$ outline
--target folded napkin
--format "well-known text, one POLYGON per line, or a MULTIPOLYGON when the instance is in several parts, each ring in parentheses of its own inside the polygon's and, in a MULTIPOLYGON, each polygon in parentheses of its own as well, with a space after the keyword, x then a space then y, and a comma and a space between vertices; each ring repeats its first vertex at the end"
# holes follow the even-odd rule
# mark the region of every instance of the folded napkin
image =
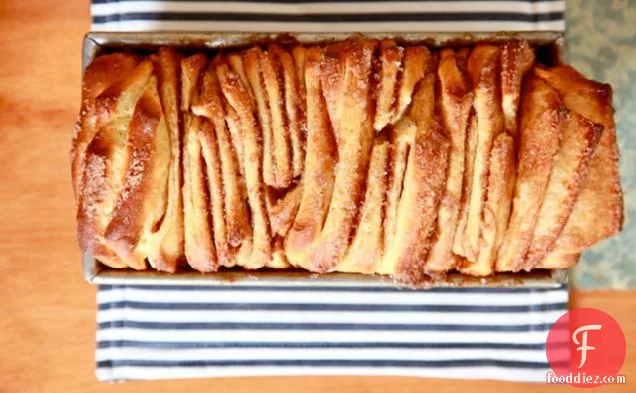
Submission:
MULTIPOLYGON (((541 288, 441 288, 417 291, 395 288, 387 284, 322 284, 317 282, 285 284, 262 281, 222 285, 164 286, 101 286, 98 293, 97 378, 103 381, 269 375, 387 375, 509 380, 542 382, 549 369, 545 353, 545 344, 549 328, 567 310, 568 293, 566 285, 548 284, 541 288)), ((358 31, 443 31, 564 30, 564 1, 535 0, 491 1, 328 1, 324 0, 182 1, 92 0, 93 31, 358 31)))

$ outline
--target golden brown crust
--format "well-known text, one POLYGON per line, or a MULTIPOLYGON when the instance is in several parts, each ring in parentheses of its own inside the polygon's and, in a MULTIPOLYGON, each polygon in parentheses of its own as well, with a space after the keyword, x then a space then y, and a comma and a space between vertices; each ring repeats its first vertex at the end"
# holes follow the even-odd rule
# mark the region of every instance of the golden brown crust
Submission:
POLYGON ((305 73, 307 92, 307 149, 302 179, 303 187, 303 193, 301 203, 293 225, 287 236, 285 247, 286 254, 290 263, 295 266, 306 267, 313 252, 329 208, 333 190, 335 165, 337 152, 334 138, 330 125, 325 101, 322 94, 320 79, 320 67, 323 50, 319 47, 309 47, 306 53, 305 73))
MULTIPOLYGON (((218 143, 218 147, 221 165, 223 200, 225 219, 225 224, 227 228, 227 241, 231 247, 238 247, 246 238, 251 237, 251 225, 249 219, 248 207, 246 202, 247 198, 247 193, 245 188, 244 179, 241 175, 239 160, 238 156, 233 146, 240 143, 240 140, 233 143, 226 122, 225 105, 215 68, 215 63, 205 71, 202 78, 200 100, 199 104, 192 107, 193 113, 210 119, 213 125, 215 138, 214 143, 218 143)), ((236 139, 240 139, 239 135, 236 139)))
POLYGON ((613 115, 612 100, 612 91, 609 85, 589 80, 569 66, 560 66, 548 70, 540 68, 535 69, 535 73, 561 94, 566 107, 593 122, 603 126, 603 131, 597 148, 589 164, 586 178, 569 219, 559 238, 554 246, 554 250, 562 254, 577 254, 601 240, 621 231, 624 218, 623 196, 620 183, 618 164, 619 155, 616 137, 616 129, 613 115))
POLYGON ((283 269, 291 267, 287 260, 284 249, 284 240, 281 236, 276 236, 273 240, 273 248, 272 259, 268 262, 266 266, 273 269, 283 269))
POLYGON ((83 251, 111 267, 151 268, 174 272, 183 256, 192 267, 206 273, 233 266, 249 269, 298 267, 317 272, 337 271, 392 275, 399 282, 416 284, 454 268, 465 274, 485 276, 494 272, 567 267, 575 264, 584 248, 621 229, 623 207, 617 166, 618 154, 609 86, 586 79, 569 67, 534 68, 535 50, 519 38, 499 45, 486 44, 432 53, 424 46, 402 46, 393 41, 354 39, 311 47, 269 44, 216 54, 213 60, 200 53, 185 58, 165 47, 143 59, 129 55, 102 56, 85 72, 81 108, 72 149, 72 174, 78 214, 78 238, 83 251))
POLYGON ((471 261, 476 261, 479 250, 480 224, 487 190, 489 158, 494 138, 503 131, 503 116, 500 105, 494 104, 501 102, 501 86, 499 81, 500 63, 500 48, 492 45, 477 45, 471 54, 468 63, 468 71, 475 89, 474 104, 477 126, 477 141, 473 167, 472 184, 470 188, 470 193, 467 222, 463 241, 465 257, 471 261))
POLYGON ((161 48, 156 56, 152 57, 158 78, 161 103, 169 135, 170 153, 170 160, 168 178, 167 203, 164 216, 156 233, 154 241, 158 244, 158 254, 149 256, 149 262, 155 269, 171 272, 175 271, 178 263, 184 253, 184 239, 183 206, 181 189, 182 181, 181 158, 182 141, 181 122, 179 110, 180 100, 180 62, 181 58, 174 50, 167 48, 161 48))
POLYGON ((457 65, 464 75, 468 75, 468 60, 470 56, 472 50, 468 47, 461 47, 463 48, 459 48, 456 52, 456 57, 457 65))
POLYGON ((466 254, 464 248, 464 241, 470 203, 471 188, 473 183, 474 165, 477 143, 477 120, 473 109, 471 109, 468 120, 466 131, 465 158, 465 165, 462 186, 462 196, 460 201, 459 214, 452 249, 454 254, 464 257, 466 254))
POLYGON ((293 223, 299 208, 302 198, 303 192, 303 188, 302 184, 297 184, 281 198, 278 200, 273 202, 269 211, 272 233, 284 238, 290 229, 293 223))
POLYGON ((504 119, 504 126, 506 131, 514 137, 517 133, 517 115, 521 93, 521 85, 525 75, 535 63, 535 56, 534 52, 526 40, 516 39, 505 43, 501 46, 501 75, 502 107, 504 119))
MULTIPOLYGON (((129 125, 134 116, 137 103, 145 92, 152 73, 152 63, 145 61, 134 69, 123 79, 107 88, 95 102, 97 132, 86 148, 85 157, 86 164, 81 174, 82 178, 79 194, 77 215, 79 244, 82 249, 107 264, 121 266, 116 262, 114 252, 106 242, 104 236, 124 185, 128 161, 128 143, 129 125)), ((141 263, 132 260, 120 259, 123 266, 131 264, 140 269, 141 263)))
POLYGON ((540 208, 531 243, 527 254, 524 268, 527 270, 535 267, 547 254, 554 242, 558 238, 567 222, 586 176, 588 164, 598 144, 603 128, 573 112, 569 111, 564 117, 563 137, 556 158, 555 163, 545 193, 544 199, 540 208))
POLYGON ((140 63, 136 57, 129 54, 116 53, 99 57, 87 67, 83 75, 82 88, 82 102, 78 119, 73 137, 71 155, 72 182, 75 200, 78 204, 82 177, 85 164, 85 152, 88 145, 98 131, 97 116, 95 104, 96 99, 106 90, 114 84, 121 82, 140 63))
POLYGON ((403 187, 404 175, 406 168, 409 146, 413 141, 416 125, 410 117, 405 116, 396 124, 390 136, 388 182, 384 226, 384 249, 388 249, 393 242, 398 221, 398 206, 403 187))
POLYGON ((297 79, 299 84, 299 89, 298 91, 299 97, 304 107, 306 99, 306 85, 305 72, 306 52, 306 48, 300 45, 297 45, 292 48, 292 55, 297 75, 297 79))
POLYGON ((167 202, 165 186, 170 162, 169 136, 163 115, 155 76, 151 76, 145 91, 136 104, 127 134, 127 141, 128 152, 120 168, 124 171, 122 187, 111 215, 111 219, 104 233, 107 245, 129 266, 136 269, 144 269, 147 255, 153 255, 158 245, 152 243, 152 232, 156 225, 163 218, 167 202))
POLYGON ((113 250, 105 245, 103 239, 103 233, 108 223, 107 208, 112 209, 113 201, 116 196, 115 192, 109 192, 108 177, 111 170, 109 163, 112 150, 108 145, 108 141, 103 141, 98 133, 89 146, 85 167, 83 171, 77 215, 78 237, 78 242, 82 250, 94 256, 97 260, 106 265, 115 268, 127 267, 126 263, 115 255, 113 250))
POLYGON ((191 106, 199 104, 200 94, 199 81, 202 73, 207 63, 207 57, 202 54, 196 54, 181 60, 181 79, 182 83, 181 96, 181 107, 184 131, 183 166, 184 181, 182 192, 184 203, 184 252, 188 263, 192 268, 204 272, 216 271, 219 267, 214 241, 212 225, 210 196, 206 179, 206 171, 199 134, 202 118, 191 113, 191 106))
MULTIPOLYGON (((475 260, 464 264, 463 272, 475 275, 487 275, 492 273, 498 248, 500 247, 509 218, 511 201, 513 194, 516 175, 515 151, 515 138, 517 138, 517 115, 521 91, 521 84, 524 76, 532 66, 535 60, 534 52, 525 40, 516 39, 503 44, 500 49, 501 91, 501 115, 495 111, 495 127, 501 127, 501 116, 503 121, 503 127, 510 137, 500 134, 495 138, 488 163, 487 197, 481 215, 478 232, 478 253, 475 260)), ((474 250, 470 247, 462 249, 468 257, 474 256, 474 250)), ((497 101, 492 101, 491 105, 498 108, 497 101)), ((497 98, 496 92, 492 96, 493 100, 497 98)), ((470 224, 467 220, 467 229, 470 224)), ((473 65, 469 63, 468 68, 473 65)))
POLYGON ((349 42, 328 45, 323 51, 319 74, 322 91, 326 105, 330 123, 335 137, 336 144, 341 146, 340 123, 341 114, 344 108, 343 103, 346 89, 344 85, 345 69, 346 62, 345 58, 353 43, 349 42))
POLYGON ((430 238, 434 230, 437 217, 438 206, 445 187, 449 143, 442 133, 441 127, 434 118, 434 93, 435 77, 432 73, 420 83, 414 92, 412 105, 409 114, 417 127, 408 155, 407 164, 397 212, 397 224, 393 240, 387 249, 377 272, 393 275, 399 281, 414 283, 423 280, 424 262, 431 245, 430 238))
POLYGON ((189 111, 190 108, 193 103, 194 97, 197 92, 197 85, 200 75, 207 63, 207 56, 200 53, 185 58, 181 60, 181 110, 185 112, 189 111))
POLYGON ((260 133, 262 141, 262 148, 260 149, 262 157, 262 176, 266 185, 278 187, 275 159, 271 114, 269 108, 268 98, 264 84, 261 61, 265 55, 259 47, 253 47, 245 52, 243 56, 243 63, 246 77, 253 95, 256 106, 258 118, 258 123, 255 123, 256 129, 260 124, 260 133))
POLYGON ((234 108, 230 105, 226 99, 223 99, 225 113, 226 115, 225 120, 230 134, 230 138, 232 145, 232 147, 236 155, 242 183, 244 184, 245 175, 244 160, 243 132, 242 131, 239 117, 234 108))
POLYGON ((218 79, 225 98, 237 114, 241 127, 243 151, 243 162, 249 207, 250 207, 253 236, 253 248, 249 264, 244 267, 253 268, 262 267, 270 261, 272 255, 270 226, 265 206, 265 201, 261 168, 263 147, 260 142, 259 134, 255 116, 255 107, 246 88, 237 74, 230 70, 229 65, 221 63, 216 68, 218 79))
POLYGON ((374 127, 376 131, 380 131, 392 121, 396 108, 398 77, 402 64, 403 48, 399 47, 393 40, 381 40, 379 48, 379 58, 374 71, 374 76, 377 80, 375 95, 376 103, 376 109, 374 123, 374 127))
POLYGON ((438 206, 444 187, 447 162, 448 142, 443 136, 440 129, 433 126, 427 129, 419 129, 410 151, 406 171, 404 177, 404 186, 398 208, 398 225, 392 247, 387 250, 384 258, 381 273, 391 273, 399 281, 409 283, 418 283, 424 278, 424 261, 431 246, 430 237, 435 226, 438 206))
MULTIPOLYGON (((292 165, 293 177, 299 177, 302 173, 304 160, 305 148, 304 127, 305 129, 305 107, 304 94, 300 94, 304 89, 304 78, 299 80, 293 58, 282 48, 278 46, 273 46, 269 49, 277 58, 281 65, 282 69, 285 99, 284 97, 286 115, 290 138, 292 155, 292 165)), ((304 57, 302 60, 304 67, 304 57)))
POLYGON ((211 207, 209 199, 208 188, 205 179, 205 170, 198 133, 200 126, 201 117, 193 116, 184 132, 184 160, 183 164, 184 176, 183 196, 184 204, 184 243, 185 254, 188 264, 193 268, 203 272, 216 271, 219 267, 213 240, 213 234, 211 226, 211 207))
POLYGON ((556 92, 538 78, 530 76, 526 82, 522 99, 522 110, 519 135, 518 171, 511 216, 502 245, 499 250, 496 265, 497 271, 505 271, 518 270, 522 267, 532 236, 540 208, 554 163, 554 158, 557 153, 562 133, 562 106, 560 98, 556 92))
POLYGON ((445 271, 451 268, 453 261, 451 253, 459 215, 465 164, 465 158, 466 130, 473 97, 463 73, 457 65, 454 50, 446 49, 441 52, 441 57, 438 72, 441 90, 439 96, 439 103, 441 107, 441 121, 444 131, 451 143, 448 167, 448 176, 444 193, 438 212, 438 223, 435 235, 435 240, 426 262, 426 269, 433 271, 445 271))
POLYGON ((349 245, 349 239, 353 231, 359 203, 364 193, 364 182, 374 136, 371 99, 370 84, 373 49, 373 43, 355 42, 348 45, 344 58, 342 84, 344 91, 341 106, 347 109, 346 116, 341 116, 334 128, 340 132, 336 136, 339 160, 336 169, 334 188, 329 209, 311 265, 312 270, 323 272, 332 270, 344 255, 349 245))
POLYGON ((515 157, 514 140, 510 135, 503 133, 495 138, 489 160, 489 173, 487 198, 484 205, 482 221, 480 224, 481 232, 480 245, 477 259, 473 264, 469 261, 464 262, 460 271, 464 273, 477 276, 486 276, 493 273, 496 255, 503 238, 509 219, 512 196, 514 191, 515 157))
POLYGON ((549 252, 545 257, 539 264, 536 268, 553 269, 566 269, 575 266, 580 258, 580 254, 560 254, 556 252, 549 252))
POLYGON ((371 274, 376 271, 376 265, 381 261, 383 253, 383 209, 385 200, 387 184, 387 178, 386 174, 388 162, 389 144, 383 136, 375 138, 369 164, 364 201, 360 210, 360 217, 356 232, 346 255, 338 265, 337 270, 343 272, 357 272, 371 274))
POLYGON ((403 56, 403 63, 401 72, 398 78, 398 84, 396 102, 396 108, 394 112, 392 123, 399 121, 411 103, 414 90, 417 83, 430 71, 431 63, 430 65, 431 55, 427 47, 417 46, 419 47, 408 47, 404 49, 403 56))
POLYGON ((261 57, 261 68, 268 105, 272 123, 272 140, 276 179, 276 187, 281 188, 285 188, 289 186, 293 178, 292 155, 291 137, 289 127, 289 121, 286 114, 285 89, 283 78, 283 70, 278 57, 275 53, 275 45, 267 49, 269 50, 261 57))
POLYGON ((250 83, 247 77, 243 60, 244 54, 240 52, 236 53, 230 53, 227 57, 227 63, 232 71, 239 77, 242 84, 252 100, 254 99, 253 91, 250 86, 250 83))
POLYGON ((208 118, 199 118, 198 121, 199 126, 196 130, 199 141, 204 162, 205 174, 207 181, 208 191, 210 199, 211 211, 210 209, 213 236, 217 257, 218 264, 222 266, 228 265, 233 257, 231 248, 228 242, 228 235, 226 223, 223 189, 221 170, 221 161, 215 128, 208 118))

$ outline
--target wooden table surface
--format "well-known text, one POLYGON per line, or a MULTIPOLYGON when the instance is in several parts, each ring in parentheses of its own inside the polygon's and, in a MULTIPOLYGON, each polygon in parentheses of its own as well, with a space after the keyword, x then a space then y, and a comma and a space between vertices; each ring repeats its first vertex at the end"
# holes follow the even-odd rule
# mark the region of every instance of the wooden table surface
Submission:
MULTIPOLYGON (((544 391, 545 384, 518 384, 499 382, 402 378, 318 377, 219 379, 113 384, 97 383, 94 376, 95 288, 83 282, 75 239, 74 207, 71 194, 68 153, 72 128, 79 104, 80 82, 80 53, 82 36, 90 27, 88 1, 0 0, 0 276, 0 392, 54 392, 81 393, 113 391, 124 392, 200 391, 247 392, 387 392, 436 391, 461 392, 474 391, 523 392, 544 391)), ((633 391, 636 377, 636 292, 575 292, 574 306, 599 308, 609 313, 619 321, 627 336, 628 354, 622 372, 627 378, 628 385, 608 387, 614 391, 633 391)))

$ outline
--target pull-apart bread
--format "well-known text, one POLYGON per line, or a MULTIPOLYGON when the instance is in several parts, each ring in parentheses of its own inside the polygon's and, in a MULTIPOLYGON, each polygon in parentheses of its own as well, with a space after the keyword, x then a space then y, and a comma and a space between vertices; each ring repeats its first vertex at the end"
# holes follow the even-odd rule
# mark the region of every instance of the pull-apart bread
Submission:
POLYGON ((623 202, 618 169, 618 154, 610 86, 589 80, 567 65, 547 67, 536 58, 535 48, 520 39, 499 44, 485 43, 471 47, 437 49, 385 40, 357 39, 321 45, 264 45, 209 54, 199 53, 184 55, 166 47, 146 57, 123 53, 100 55, 84 72, 81 109, 72 146, 72 180, 77 208, 78 238, 81 249, 109 267, 174 271, 188 267, 207 273, 224 268, 299 268, 319 273, 340 272, 389 275, 400 282, 412 284, 453 271, 476 276, 541 268, 564 268, 575 264, 583 250, 622 230, 623 202))

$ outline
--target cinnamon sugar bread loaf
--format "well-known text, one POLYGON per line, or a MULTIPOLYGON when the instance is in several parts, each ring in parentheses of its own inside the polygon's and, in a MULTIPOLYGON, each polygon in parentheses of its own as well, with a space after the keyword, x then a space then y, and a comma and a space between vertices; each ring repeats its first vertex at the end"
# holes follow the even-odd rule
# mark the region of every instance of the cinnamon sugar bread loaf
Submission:
POLYGON ((73 141, 72 168, 80 248, 112 268, 154 269, 171 272, 183 265, 207 273, 223 268, 300 268, 320 273, 332 271, 388 275, 410 285, 452 271, 478 276, 540 268, 564 268, 573 265, 587 247, 622 230, 623 208, 610 86, 586 79, 567 64, 549 68, 537 62, 534 49, 523 40, 435 50, 422 46, 403 46, 393 41, 359 39, 321 45, 266 45, 217 53, 213 56, 201 53, 184 56, 167 47, 145 57, 122 53, 100 56, 84 71, 82 106, 73 141))

